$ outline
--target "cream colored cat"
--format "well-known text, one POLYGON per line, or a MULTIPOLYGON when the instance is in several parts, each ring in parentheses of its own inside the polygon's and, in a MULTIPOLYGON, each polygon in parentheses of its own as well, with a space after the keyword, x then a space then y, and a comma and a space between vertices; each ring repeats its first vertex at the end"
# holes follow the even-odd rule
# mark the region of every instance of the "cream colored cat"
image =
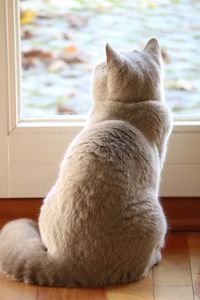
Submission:
POLYGON ((98 65, 94 70, 93 89, 94 105, 86 127, 75 139, 69 148, 62 163, 57 181, 43 203, 39 219, 39 229, 35 222, 25 219, 15 220, 4 226, 0 234, 0 266, 2 271, 19 280, 42 285, 76 287, 93 287, 119 283, 126 283, 138 280, 146 276, 150 268, 161 260, 160 250, 163 246, 167 227, 165 217, 159 202, 158 195, 160 176, 166 151, 166 145, 171 129, 171 120, 170 113, 164 102, 162 85, 163 75, 161 57, 159 45, 157 39, 151 39, 142 51, 118 52, 114 51, 110 46, 106 44, 106 53, 107 61, 98 65))

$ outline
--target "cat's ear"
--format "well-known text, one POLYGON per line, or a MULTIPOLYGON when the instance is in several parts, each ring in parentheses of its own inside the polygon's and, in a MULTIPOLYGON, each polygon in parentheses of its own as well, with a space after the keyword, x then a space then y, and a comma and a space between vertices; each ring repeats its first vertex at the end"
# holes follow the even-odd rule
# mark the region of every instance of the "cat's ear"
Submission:
POLYGON ((107 65, 110 65, 110 63, 114 63, 114 64, 118 62, 120 62, 120 57, 118 53, 107 43, 106 46, 106 53, 107 65))
POLYGON ((157 55, 160 56, 161 54, 159 43, 157 39, 155 38, 151 38, 147 43, 143 49, 143 51, 145 51, 153 55, 157 55))

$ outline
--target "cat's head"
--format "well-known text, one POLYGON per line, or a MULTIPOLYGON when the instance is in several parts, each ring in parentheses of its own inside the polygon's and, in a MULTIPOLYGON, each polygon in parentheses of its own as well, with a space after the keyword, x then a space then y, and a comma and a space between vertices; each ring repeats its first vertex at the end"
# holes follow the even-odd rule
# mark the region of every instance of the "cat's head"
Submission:
POLYGON ((157 39, 151 38, 142 50, 124 51, 116 52, 118 51, 113 50, 109 44, 106 45, 106 62, 98 64, 94 69, 93 80, 93 97, 94 101, 104 101, 111 100, 125 102, 137 102, 149 100, 162 100, 163 95, 162 86, 163 76, 161 52, 157 39))

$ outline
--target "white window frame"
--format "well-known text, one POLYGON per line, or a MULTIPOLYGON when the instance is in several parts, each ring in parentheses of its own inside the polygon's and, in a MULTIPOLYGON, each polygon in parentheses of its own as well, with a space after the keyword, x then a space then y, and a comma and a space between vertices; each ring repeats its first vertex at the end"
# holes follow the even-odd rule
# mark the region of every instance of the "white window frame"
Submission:
MULTIPOLYGON (((67 147, 74 137, 83 127, 85 123, 85 116, 68 117, 37 120, 39 119, 19 120, 20 78, 20 53, 18 37, 19 37, 19 9, 17 0, 0 0, 0 34, 1 38, 0 49, 0 91, 1 95, 0 102, 0 198, 33 197, 41 197, 45 196, 55 180, 58 173, 60 163, 67 147)), ((173 197, 191 197, 200 196, 200 121, 189 118, 180 119, 175 119, 173 131, 170 139, 167 158, 162 176, 161 189, 160 196, 173 197)))

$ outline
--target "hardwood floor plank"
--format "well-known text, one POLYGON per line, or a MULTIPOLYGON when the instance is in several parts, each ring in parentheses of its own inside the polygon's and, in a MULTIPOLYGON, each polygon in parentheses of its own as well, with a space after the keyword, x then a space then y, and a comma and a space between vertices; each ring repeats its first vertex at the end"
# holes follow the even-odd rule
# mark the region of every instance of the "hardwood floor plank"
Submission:
POLYGON ((195 300, 199 300, 200 298, 200 233, 198 232, 194 233, 188 233, 188 244, 189 248, 190 262, 191 268, 192 278, 194 293, 194 298, 195 300))
POLYGON ((190 288, 186 286, 165 286, 159 287, 161 286, 157 287, 155 294, 155 300, 188 300, 193 299, 193 296, 190 288))
POLYGON ((0 299, 5 300, 36 300, 36 287, 31 285, 26 284, 14 281, 11 280, 5 277, 4 275, 0 274, 0 299))
POLYGON ((107 300, 154 300, 153 289, 152 272, 150 272, 147 278, 144 279, 138 282, 126 285, 111 287, 106 288, 107 300))
POLYGON ((106 294, 104 290, 105 289, 76 289, 58 288, 38 287, 38 291, 37 300, 107 300, 106 294))
POLYGON ((163 257, 162 261, 158 266, 154 267, 153 272, 154 290, 155 300, 193 300, 193 291, 191 275, 190 268, 190 264, 188 247, 187 240, 187 233, 174 233, 169 235, 167 239, 165 248, 163 252, 163 257))

